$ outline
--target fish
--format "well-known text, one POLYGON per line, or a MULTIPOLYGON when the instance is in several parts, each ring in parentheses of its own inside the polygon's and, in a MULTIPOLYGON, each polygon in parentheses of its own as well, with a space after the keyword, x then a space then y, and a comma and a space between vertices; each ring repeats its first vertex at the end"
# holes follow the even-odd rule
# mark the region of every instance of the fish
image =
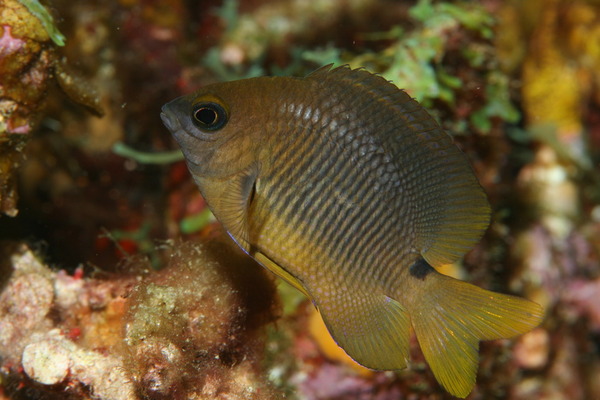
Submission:
POLYGON ((479 241, 489 224, 491 212, 487 197, 465 155, 423 106, 389 81, 366 70, 327 65, 303 77, 261 77, 212 84, 163 105, 160 118, 181 147, 187 166, 208 206, 235 242, 259 263, 304 293, 318 310, 335 342, 356 362, 373 370, 398 370, 408 367, 411 327, 432 373, 444 389, 456 397, 465 398, 476 384, 479 341, 520 336, 541 323, 544 309, 525 298, 492 292, 439 273, 438 268, 457 261, 479 241))

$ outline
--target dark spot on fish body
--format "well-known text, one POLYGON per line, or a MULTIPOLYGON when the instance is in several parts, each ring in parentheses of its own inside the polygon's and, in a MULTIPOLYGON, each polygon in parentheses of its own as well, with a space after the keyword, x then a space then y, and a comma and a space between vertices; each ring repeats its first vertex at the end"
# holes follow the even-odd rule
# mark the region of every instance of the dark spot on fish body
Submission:
POLYGON ((434 268, 427 263, 422 257, 419 257, 415 263, 409 267, 409 271, 410 275, 418 279, 424 280, 427 275, 434 271, 434 268))

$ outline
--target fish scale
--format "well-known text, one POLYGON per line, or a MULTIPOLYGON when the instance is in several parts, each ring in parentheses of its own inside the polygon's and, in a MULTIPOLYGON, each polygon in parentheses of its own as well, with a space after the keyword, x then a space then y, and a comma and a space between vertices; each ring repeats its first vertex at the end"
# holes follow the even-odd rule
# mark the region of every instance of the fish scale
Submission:
MULTIPOLYGON (((299 202, 312 205, 301 214, 297 209, 278 210, 282 216, 302 234, 310 237, 314 237, 316 242, 322 243, 325 248, 331 248, 334 244, 346 242, 338 238, 333 243, 320 239, 330 233, 336 232, 336 227, 326 221, 321 220, 324 215, 333 215, 324 204, 319 203, 319 199, 325 200, 333 198, 331 193, 319 193, 318 186, 308 191, 296 193, 299 202), (299 224, 303 221, 310 221, 310 223, 304 223, 304 230, 300 230, 299 224), (313 231, 320 228, 320 235, 313 231)), ((372 207, 358 213, 363 218, 357 222, 355 229, 348 231, 355 240, 345 247, 346 253, 345 257, 341 257, 341 254, 331 254, 330 258, 344 258, 354 261, 350 263, 340 263, 342 267, 347 266, 349 271, 343 270, 339 272, 347 273, 368 272, 368 269, 352 268, 350 266, 374 260, 367 260, 365 252, 369 244, 369 238, 373 236, 367 232, 360 233, 361 227, 370 232, 378 232, 377 240, 386 235, 386 229, 381 229, 380 222, 387 220, 381 217, 381 210, 371 208, 382 203, 366 202, 372 207)), ((345 161, 350 158, 337 154, 332 156, 331 152, 317 154, 327 154, 326 160, 314 159, 306 160, 304 165, 290 170, 281 170, 275 172, 282 175, 294 174, 294 171, 308 171, 308 176, 300 177, 298 173, 291 179, 299 185, 306 181, 310 182, 315 172, 320 171, 327 171, 327 160, 332 164, 344 163, 343 172, 354 172, 354 176, 348 177, 343 181, 350 182, 356 182, 357 176, 363 165, 359 165, 352 169, 345 161), (309 167, 316 164, 318 166, 316 171, 309 167)), ((363 198, 367 189, 366 182, 363 178, 358 185, 354 185, 353 192, 347 192, 353 198, 363 198)), ((331 133, 325 132, 320 140, 315 139, 316 143, 306 141, 305 147, 314 146, 323 147, 331 133)), ((291 158, 287 160, 287 164, 291 166, 296 164, 295 159, 291 158)), ((322 185, 326 176, 318 176, 318 183, 322 185)), ((371 262, 370 265, 380 266, 385 264, 371 262)), ((372 243, 384 244, 380 239, 372 243)), ((274 202, 277 203, 277 196, 274 194, 274 202)), ((363 163, 369 163, 362 156, 363 163)), ((297 107, 301 109, 306 109, 306 107, 297 107)), ((272 178, 276 182, 277 177, 272 178)), ((311 119, 309 116, 304 119, 311 119)), ((337 248, 342 250, 342 246, 337 248)))
POLYGON ((384 370, 403 369, 408 363, 411 326, 434 376, 449 393, 465 398, 475 385, 479 341, 515 336, 531 329, 541 322, 543 309, 529 300, 491 292, 441 274, 435 269, 459 259, 481 237, 489 222, 490 211, 487 199, 464 155, 422 106, 388 81, 365 70, 326 66, 303 78, 265 77, 209 85, 195 93, 175 99, 163 107, 161 118, 179 143, 190 170, 209 207, 236 243, 258 262, 306 294, 316 306, 333 338, 355 361, 369 368, 384 370))
MULTIPOLYGON (((324 207, 324 203, 331 197, 321 194, 327 194, 331 195, 330 188, 323 188, 320 194, 316 189, 319 187, 315 187, 310 190, 306 190, 306 188, 301 188, 296 194, 298 203, 309 205, 311 207, 289 207, 285 210, 280 211, 282 219, 286 220, 292 228, 298 231, 300 235, 311 236, 315 232, 311 230, 320 227, 325 234, 334 232, 336 227, 321 220, 327 215, 334 215, 327 212, 328 207, 324 207)), ((296 170, 299 171, 304 171, 304 176, 295 173, 293 180, 297 186, 302 186, 306 181, 310 182, 312 179, 311 169, 308 164, 316 164, 323 165, 318 159, 305 162, 307 163, 296 170)), ((293 173, 293 171, 283 170, 280 172, 284 175, 293 173)), ((289 161, 290 165, 294 165, 294 159, 290 157, 289 161)), ((325 242, 323 247, 328 247, 329 243, 325 242)), ((321 143, 311 144, 306 145, 321 145, 321 143)), ((319 180, 320 185, 326 182, 319 180)), ((274 195, 274 202, 278 199, 274 195)))

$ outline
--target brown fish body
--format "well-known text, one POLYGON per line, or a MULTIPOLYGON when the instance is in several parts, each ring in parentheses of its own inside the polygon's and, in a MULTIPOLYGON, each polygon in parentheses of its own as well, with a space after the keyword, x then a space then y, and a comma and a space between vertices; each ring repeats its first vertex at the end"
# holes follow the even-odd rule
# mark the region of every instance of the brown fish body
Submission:
POLYGON ((415 101, 382 78, 365 71, 326 67, 304 78, 261 78, 214 85, 165 105, 163 119, 179 142, 192 173, 211 209, 238 244, 261 263, 306 293, 315 303, 335 340, 359 363, 374 369, 398 369, 406 366, 410 324, 414 328, 427 359, 439 381, 454 395, 465 397, 473 387, 477 366, 477 345, 479 340, 510 336, 524 332, 540 322, 540 306, 521 299, 489 292, 436 273, 434 267, 457 260, 477 241, 488 224, 489 210, 486 198, 463 155, 427 112, 415 101))

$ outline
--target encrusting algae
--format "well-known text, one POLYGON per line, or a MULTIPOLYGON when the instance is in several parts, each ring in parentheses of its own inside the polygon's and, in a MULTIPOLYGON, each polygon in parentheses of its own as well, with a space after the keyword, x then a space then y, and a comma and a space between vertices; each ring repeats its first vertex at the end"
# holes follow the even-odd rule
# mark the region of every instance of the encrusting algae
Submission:
POLYGON ((128 400, 155 399, 213 399, 265 400, 283 398, 268 380, 264 362, 266 324, 274 320, 278 309, 273 282, 252 260, 218 240, 192 242, 175 241, 163 244, 169 264, 160 271, 153 271, 147 258, 135 257, 128 259, 120 274, 109 274, 94 278, 84 275, 83 268, 70 275, 65 271, 52 271, 28 246, 0 244, 0 255, 10 254, 8 263, 0 262, 0 399, 37 399, 54 400, 77 399, 128 400))
POLYGON ((458 260, 478 240, 488 225, 490 212, 487 200, 465 157, 438 124, 415 100, 386 80, 363 70, 324 67, 303 78, 256 78, 207 86, 197 92, 174 100, 163 107, 162 120, 180 144, 188 166, 211 210, 236 242, 253 258, 306 294, 316 306, 336 342, 355 360, 370 369, 391 370, 406 368, 411 325, 432 371, 443 387, 454 396, 466 397, 474 386, 478 364, 478 341, 510 337, 529 331, 540 323, 543 313, 540 306, 528 300, 487 291, 441 274, 435 269, 458 260))
POLYGON ((141 398, 160 399, 196 398, 209 399, 233 398, 238 399, 274 399, 279 397, 277 391, 267 380, 261 366, 264 349, 263 326, 274 319, 274 287, 271 280, 249 259, 240 252, 233 252, 224 242, 214 241, 176 243, 172 249, 168 268, 152 273, 138 285, 129 297, 124 333, 125 363, 141 398))
POLYGON ((23 151, 31 133, 35 130, 43 116, 48 104, 48 92, 56 82, 68 97, 75 102, 86 107, 96 115, 103 115, 96 92, 91 85, 72 71, 65 58, 57 50, 56 46, 63 45, 65 39, 54 24, 50 13, 36 0, 19 1, 15 0, 5 0, 0 3, 0 216, 4 214, 11 217, 16 217, 18 213, 17 175, 20 167, 24 162, 25 156, 23 151))

